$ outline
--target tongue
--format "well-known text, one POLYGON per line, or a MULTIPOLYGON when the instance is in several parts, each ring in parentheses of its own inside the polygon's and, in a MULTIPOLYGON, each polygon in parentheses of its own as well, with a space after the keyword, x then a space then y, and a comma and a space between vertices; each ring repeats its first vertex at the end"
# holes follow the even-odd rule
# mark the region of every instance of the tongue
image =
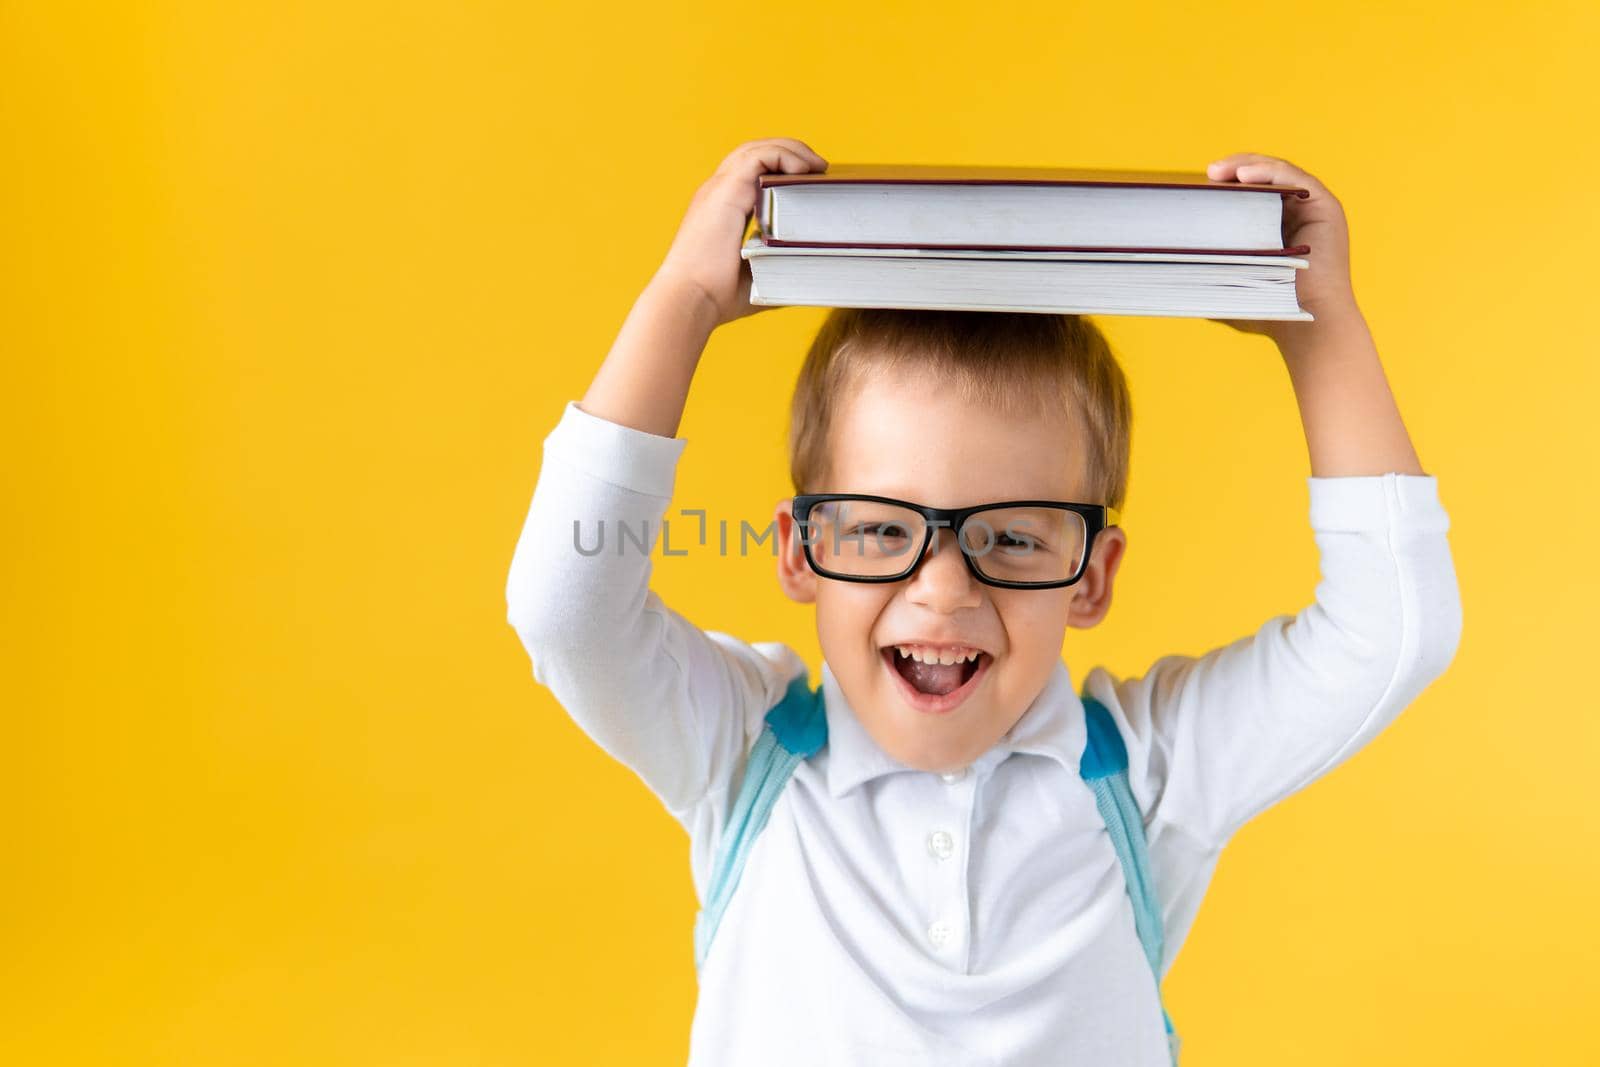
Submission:
POLYGON ((924 693, 943 695, 950 693, 961 685, 965 664, 961 663, 946 665, 934 663, 925 663, 914 660, 905 659, 901 661, 902 673, 915 688, 924 693))

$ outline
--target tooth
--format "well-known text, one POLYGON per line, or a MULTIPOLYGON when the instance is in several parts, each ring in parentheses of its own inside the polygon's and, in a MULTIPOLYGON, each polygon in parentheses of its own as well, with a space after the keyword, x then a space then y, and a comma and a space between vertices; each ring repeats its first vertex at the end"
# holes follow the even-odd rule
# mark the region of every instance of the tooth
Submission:
POLYGON ((958 654, 953 650, 944 650, 940 652, 940 660, 941 665, 954 665, 959 659, 958 654))
POLYGON ((898 655, 902 657, 907 657, 909 654, 907 647, 902 645, 895 646, 898 655))
POLYGON ((976 651, 971 651, 964 657, 967 662, 975 661, 980 653, 976 651))

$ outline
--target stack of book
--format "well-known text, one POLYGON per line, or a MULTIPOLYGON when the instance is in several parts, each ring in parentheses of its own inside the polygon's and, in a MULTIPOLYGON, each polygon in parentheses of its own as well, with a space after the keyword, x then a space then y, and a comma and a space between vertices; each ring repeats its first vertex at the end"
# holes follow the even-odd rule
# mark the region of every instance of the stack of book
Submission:
POLYGON ((740 251, 751 267, 753 304, 947 309, 1251 319, 1310 320, 1296 299, 1295 272, 1308 267, 1309 246, 1283 247, 1284 197, 1310 195, 1306 189, 1210 179, 1202 173, 1001 167, 833 164, 823 173, 761 175, 754 233, 740 251))

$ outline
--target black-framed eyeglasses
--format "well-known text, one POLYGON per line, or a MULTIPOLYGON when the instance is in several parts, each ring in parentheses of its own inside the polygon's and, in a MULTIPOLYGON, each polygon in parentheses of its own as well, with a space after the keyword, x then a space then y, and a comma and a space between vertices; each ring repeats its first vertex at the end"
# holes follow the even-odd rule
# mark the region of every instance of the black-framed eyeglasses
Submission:
POLYGON ((937 529, 951 528, 970 572, 978 581, 994 587, 1040 589, 1068 587, 1082 578, 1097 534, 1120 521, 1119 511, 1106 505, 1056 501, 1012 500, 946 510, 873 494, 797 494, 792 506, 807 564, 821 577, 854 582, 885 583, 908 579, 926 559, 937 529))

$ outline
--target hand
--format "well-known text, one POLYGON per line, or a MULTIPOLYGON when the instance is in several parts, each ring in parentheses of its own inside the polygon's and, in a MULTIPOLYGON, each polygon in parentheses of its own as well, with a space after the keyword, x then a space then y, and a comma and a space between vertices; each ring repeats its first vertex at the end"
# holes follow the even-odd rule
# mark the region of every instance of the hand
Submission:
POLYGON ((748 262, 739 254, 757 199, 756 178, 767 172, 800 173, 825 171, 828 162, 802 142, 788 138, 771 138, 747 142, 734 149, 695 193, 672 244, 657 272, 657 277, 689 285, 704 296, 714 312, 715 326, 769 308, 765 305, 752 305, 749 301, 752 277, 748 262))
POLYGON ((1353 313, 1359 316, 1350 279, 1348 229, 1342 205, 1318 179, 1284 159, 1253 153, 1235 153, 1211 163, 1206 170, 1209 178, 1220 181, 1234 180, 1308 189, 1310 197, 1284 197, 1283 246, 1309 245, 1308 268, 1295 272, 1298 303, 1313 315, 1318 322, 1261 320, 1216 320, 1244 332, 1264 334, 1280 342, 1286 337, 1353 313))

